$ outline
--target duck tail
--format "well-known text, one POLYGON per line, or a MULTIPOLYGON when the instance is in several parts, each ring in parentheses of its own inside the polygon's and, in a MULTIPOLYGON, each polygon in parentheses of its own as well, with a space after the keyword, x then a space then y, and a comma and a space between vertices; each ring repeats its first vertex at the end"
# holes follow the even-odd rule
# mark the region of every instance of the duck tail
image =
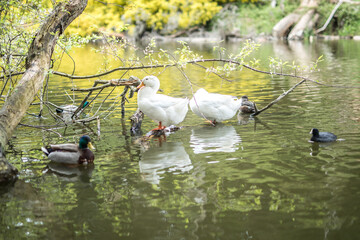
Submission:
POLYGON ((181 119, 180 123, 182 121, 183 121, 188 111, 189 98, 188 100, 188 98, 184 98, 183 100, 178 103, 175 107, 176 110, 178 114, 181 119))
POLYGON ((242 99, 240 98, 241 99, 237 99, 235 103, 235 106, 236 110, 239 110, 242 104, 242 99))
POLYGON ((48 156, 50 154, 51 150, 50 148, 41 147, 41 149, 46 156, 48 156))

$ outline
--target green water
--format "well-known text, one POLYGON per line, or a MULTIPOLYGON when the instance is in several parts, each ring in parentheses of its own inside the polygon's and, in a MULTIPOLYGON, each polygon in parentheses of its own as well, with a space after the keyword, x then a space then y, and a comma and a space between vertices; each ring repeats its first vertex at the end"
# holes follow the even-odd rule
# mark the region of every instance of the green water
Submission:
MULTIPOLYGON (((183 129, 167 137, 166 142, 155 139, 143 145, 136 144, 129 132, 130 124, 129 118, 137 108, 135 95, 126 106, 125 117, 121 119, 121 112, 119 107, 101 123, 100 138, 97 137, 97 121, 86 126, 72 125, 66 128, 51 128, 65 137, 60 139, 56 133, 27 127, 18 127, 10 146, 8 158, 19 170, 19 180, 13 185, 0 188, 0 239, 285 239, 359 239, 360 233, 360 123, 360 88, 330 88, 309 83, 302 85, 276 105, 255 118, 238 116, 215 127, 210 126, 190 111, 182 125, 183 129), (84 133, 91 135, 96 148, 94 165, 85 167, 69 167, 50 163, 39 149, 47 143, 73 142, 84 133), (314 127, 335 133, 343 141, 327 144, 309 143, 309 130, 314 127)), ((269 56, 278 57, 288 61, 306 65, 323 55, 326 60, 319 65, 321 71, 308 75, 313 79, 332 85, 360 86, 360 41, 335 41, 309 43, 293 42, 286 44, 266 42, 254 56, 265 62, 269 56)), ((209 91, 240 96, 246 94, 262 108, 300 80, 259 74, 245 69, 232 75, 230 83, 208 74, 201 69, 188 66, 185 70, 193 84, 194 91, 201 86, 209 91)), ((128 73, 141 78, 149 74, 158 74, 164 94, 180 97, 191 97, 191 89, 186 79, 175 69, 158 69, 128 73)), ((92 86, 93 79, 72 81, 55 76, 50 76, 49 100, 57 104, 72 103, 63 91, 74 97, 69 89, 73 85, 84 88, 92 86)), ((75 73, 79 75, 95 74, 102 67, 103 58, 88 48, 74 50, 72 56, 77 61, 75 73)), ((39 120, 28 114, 22 122, 33 125, 44 125, 53 123, 52 117, 45 111, 45 119, 39 120)), ((214 57, 211 45, 193 45, 192 49, 207 58, 214 57)), ((65 57, 57 70, 72 73, 73 63, 65 57)), ((146 117, 141 128, 145 133, 157 125, 146 117)), ((238 43, 225 46, 235 53, 239 47, 238 43)), ((119 88, 114 91, 112 102, 123 90, 119 88)), ((86 94, 77 94, 75 99, 78 104, 86 94)), ((102 79, 118 78, 121 73, 115 73, 102 79)), ((39 106, 33 106, 28 112, 37 114, 39 106)), ((166 44, 163 48, 177 48, 177 44, 166 44)), ((116 67, 116 62, 110 62, 107 68, 116 67)), ((104 98, 110 89, 98 98, 104 98)), ((108 100, 104 107, 110 107, 108 100)), ((91 111, 96 111, 97 104, 91 111)))

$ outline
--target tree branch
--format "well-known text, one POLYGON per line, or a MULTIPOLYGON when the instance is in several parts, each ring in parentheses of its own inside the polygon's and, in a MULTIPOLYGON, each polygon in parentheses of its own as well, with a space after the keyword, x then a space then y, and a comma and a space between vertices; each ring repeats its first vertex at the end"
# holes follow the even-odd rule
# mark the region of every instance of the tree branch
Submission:
POLYGON ((317 34, 320 32, 324 31, 330 22, 338 8, 339 8, 344 1, 345 0, 339 0, 339 1, 334 8, 331 13, 324 25, 319 29, 318 29, 314 32, 317 34))
POLYGON ((273 105, 278 102, 287 95, 291 92, 298 86, 305 82, 307 80, 305 79, 302 80, 296 84, 287 91, 280 95, 278 98, 271 102, 266 106, 260 110, 256 111, 255 113, 251 114, 251 116, 255 116, 268 109, 273 105))
POLYGON ((71 91, 77 91, 84 92, 97 90, 112 86, 138 86, 136 85, 140 84, 140 79, 139 79, 136 77, 131 77, 128 79, 121 79, 103 80, 98 80, 94 81, 94 86, 90 88, 80 89, 76 88, 72 88, 71 91), (104 84, 101 86, 95 87, 99 84, 104 84))

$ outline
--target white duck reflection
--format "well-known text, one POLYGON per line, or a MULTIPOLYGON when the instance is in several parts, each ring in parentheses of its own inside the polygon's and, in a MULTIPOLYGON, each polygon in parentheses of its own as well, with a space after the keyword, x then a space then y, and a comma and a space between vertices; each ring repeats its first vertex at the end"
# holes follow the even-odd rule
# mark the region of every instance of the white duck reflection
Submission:
POLYGON ((241 137, 237 133, 233 126, 219 125, 216 127, 211 127, 211 126, 195 129, 192 130, 192 134, 190 138, 190 146, 192 147, 195 154, 214 152, 234 152, 240 148, 238 146, 241 142, 241 137))
POLYGON ((185 172, 191 170, 193 167, 190 158, 181 142, 162 142, 161 146, 155 146, 150 147, 147 151, 143 152, 141 156, 141 160, 139 161, 140 171, 142 173, 145 180, 146 181, 153 184, 160 184, 161 175, 166 172, 179 172, 177 171, 185 172))

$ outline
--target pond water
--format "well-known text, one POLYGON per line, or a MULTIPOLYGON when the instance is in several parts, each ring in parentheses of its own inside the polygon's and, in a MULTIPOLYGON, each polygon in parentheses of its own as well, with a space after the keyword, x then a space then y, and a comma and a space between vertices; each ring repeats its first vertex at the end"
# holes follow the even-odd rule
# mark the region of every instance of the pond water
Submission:
MULTIPOLYGON (((265 63, 259 67, 264 70, 268 69, 266 62, 269 56, 278 57, 290 62, 294 60, 299 64, 306 65, 323 55, 325 60, 319 64, 320 71, 305 75, 328 85, 354 86, 358 88, 327 87, 310 83, 304 84, 271 108, 254 118, 247 116, 239 116, 213 127, 189 111, 184 122, 178 124, 185 127, 167 137, 166 141, 154 139, 142 145, 136 143, 137 138, 130 135, 130 117, 137 108, 136 97, 129 99, 123 119, 119 106, 106 119, 101 121, 100 138, 96 137, 97 129, 96 121, 87 126, 73 125, 66 128, 51 128, 65 137, 60 139, 56 133, 27 127, 18 127, 11 142, 8 158, 19 170, 19 179, 13 185, 0 188, 1 232, 0 239, 276 239, 355 239, 360 237, 360 123, 360 42, 342 40, 338 41, 305 43, 299 42, 265 42, 253 56, 265 63), (83 167, 70 167, 50 163, 39 148, 47 143, 74 142, 84 133, 91 135, 96 148, 94 165, 83 167), (310 129, 314 127, 335 133, 342 141, 326 144, 308 143, 310 129)), ((193 85, 194 90, 203 87, 209 91, 238 96, 247 95, 261 109, 300 80, 261 74, 245 69, 230 76, 231 83, 205 72, 200 68, 188 66, 185 70, 193 85)), ((149 74, 158 75, 164 94, 179 97, 191 97, 191 86, 178 70, 169 68, 132 72, 125 76, 134 75, 141 78, 149 74)), ((102 56, 87 47, 73 51, 72 56, 76 62, 75 74, 80 75, 94 74, 104 65, 109 69, 118 65, 114 62, 104 64, 102 56)), ((94 79, 73 81, 51 75, 48 99, 57 104, 70 103, 72 85, 79 87, 91 87, 94 79)), ((218 57, 212 51, 212 44, 191 44, 192 49, 206 58, 218 57)), ((38 119, 28 114, 22 122, 26 124, 37 125, 53 124, 53 119, 45 112, 46 119, 38 119)), ((69 73, 73 72, 73 63, 65 56, 57 70, 69 73)), ((145 117, 142 127, 144 133, 155 127, 156 123, 145 117)), ((232 52, 238 51, 239 43, 224 45, 232 52)), ((162 49, 173 49, 179 47, 178 43, 163 44, 162 49)), ((101 79, 117 78, 122 74, 118 72, 101 79)), ((114 100, 123 90, 119 88, 113 91, 114 100)), ((32 106, 29 113, 38 113, 38 106, 32 106)), ((85 93, 76 95, 76 103, 80 102, 85 93)))

